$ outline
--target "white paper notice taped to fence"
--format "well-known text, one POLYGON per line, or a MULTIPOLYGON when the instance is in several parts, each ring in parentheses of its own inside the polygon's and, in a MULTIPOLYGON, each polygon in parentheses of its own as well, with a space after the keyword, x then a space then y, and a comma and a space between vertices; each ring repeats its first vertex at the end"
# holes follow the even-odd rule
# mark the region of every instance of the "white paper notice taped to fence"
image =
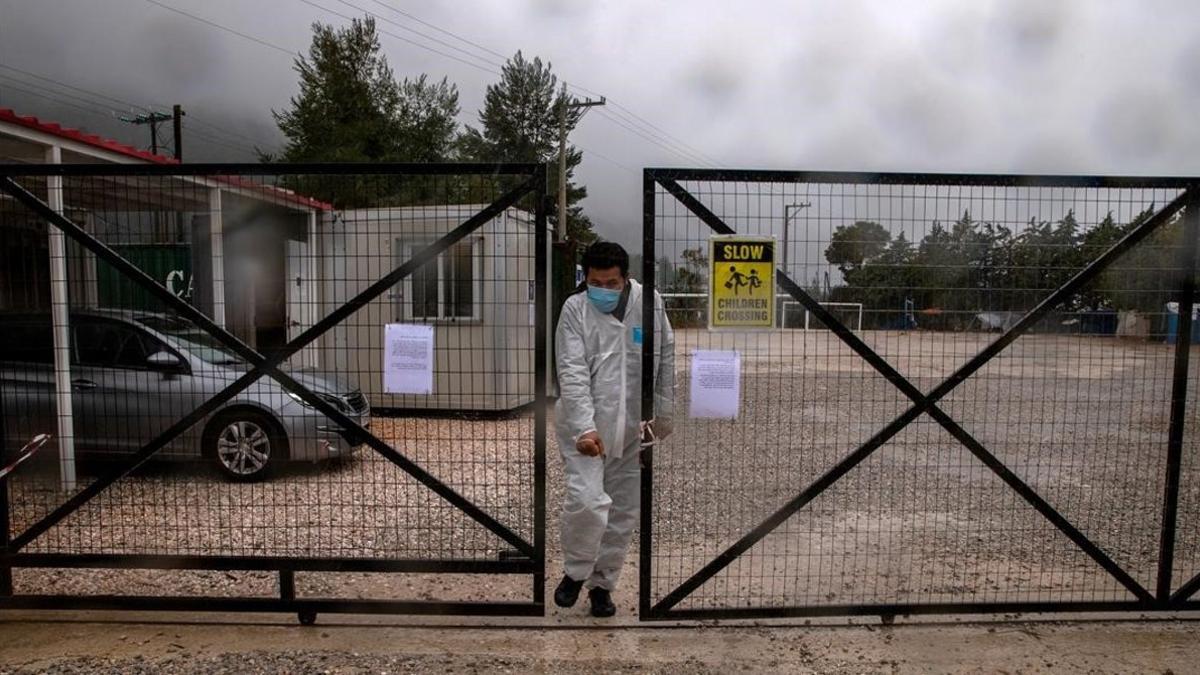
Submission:
POLYGON ((429 325, 397 324, 387 324, 385 328, 384 361, 384 392, 394 394, 411 394, 430 395, 433 391, 434 341, 434 327, 429 325))
POLYGON ((736 351, 695 350, 692 355, 690 385, 690 416, 694 418, 717 418, 734 419, 738 416, 740 401, 740 354, 736 351))

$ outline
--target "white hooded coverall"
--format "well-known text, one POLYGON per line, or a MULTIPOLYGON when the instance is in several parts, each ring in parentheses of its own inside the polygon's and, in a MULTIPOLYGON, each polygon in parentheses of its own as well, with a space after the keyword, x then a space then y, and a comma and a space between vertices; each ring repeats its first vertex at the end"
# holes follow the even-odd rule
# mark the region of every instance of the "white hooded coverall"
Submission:
MULTIPOLYGON (((642 286, 632 278, 623 321, 598 310, 584 293, 575 293, 564 303, 556 334, 556 355, 560 396, 555 410, 559 447, 565 463, 566 493, 561 518, 561 540, 566 572, 574 581, 587 581, 587 586, 614 590, 640 509, 640 445, 643 297, 642 286), (605 457, 587 457, 575 449, 579 436, 596 430, 605 447, 605 457)), ((655 348, 657 353, 655 380, 655 417, 660 420, 672 418, 674 398, 674 338, 661 297, 655 294, 655 348)))

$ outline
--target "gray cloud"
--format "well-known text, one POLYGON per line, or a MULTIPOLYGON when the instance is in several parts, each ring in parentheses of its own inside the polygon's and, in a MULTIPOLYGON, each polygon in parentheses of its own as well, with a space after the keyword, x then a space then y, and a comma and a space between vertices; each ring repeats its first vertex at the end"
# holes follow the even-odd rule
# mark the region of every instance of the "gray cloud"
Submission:
MULTIPOLYGON (((519 48, 550 61, 565 80, 609 96, 706 156, 730 166, 823 169, 1195 174, 1200 142, 1191 120, 1200 100, 1200 6, 1188 0, 1118 3, 1065 0, 934 1, 917 4, 860 0, 657 3, 623 0, 599 4, 573 0, 481 0, 468 6, 459 3, 347 0, 409 28, 450 39, 383 7, 390 4, 507 55, 519 48)), ((284 106, 297 87, 289 56, 140 1, 0 0, 0 62, 138 103, 182 103, 194 119, 238 135, 220 137, 233 144, 279 143, 269 112, 284 106)), ((585 205, 606 236, 634 244, 640 224, 640 167, 698 163, 629 133, 602 114, 589 114, 572 139, 586 151, 580 174, 591 194, 585 205)), ((292 51, 307 48, 312 21, 343 21, 295 0, 162 0, 292 51)), ((473 123, 493 75, 384 35, 383 45, 398 76, 447 76, 460 87, 464 122, 473 123)), ((1 71, 0 104, 144 144, 144 132, 118 122, 110 111, 84 111, 12 90, 11 71, 1 71)), ((191 159, 251 159, 249 155, 198 136, 213 129, 197 126, 188 142, 191 159)), ((345 14, 357 13, 334 0, 316 0, 345 14)), ((384 30, 416 39, 401 28, 382 22, 384 30)))

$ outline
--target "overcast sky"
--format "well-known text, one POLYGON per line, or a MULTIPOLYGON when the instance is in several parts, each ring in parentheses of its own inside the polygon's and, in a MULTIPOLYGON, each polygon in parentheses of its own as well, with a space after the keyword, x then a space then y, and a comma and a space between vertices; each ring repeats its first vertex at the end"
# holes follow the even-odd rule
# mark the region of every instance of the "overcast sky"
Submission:
POLYGON ((463 122, 473 123, 496 67, 412 32, 416 31, 495 63, 518 49, 551 61, 558 75, 621 106, 589 113, 571 139, 585 151, 580 177, 591 193, 584 205, 604 236, 632 244, 640 227, 640 168, 652 166, 1053 173, 1196 174, 1200 151, 1200 2, 1172 1, 1058 0, 952 0, 920 2, 844 0, 640 2, 636 1, 512 0, 438 2, 423 0, 0 0, 0 104, 146 146, 146 132, 115 120, 123 104, 94 94, 142 105, 182 104, 189 113, 185 146, 188 160, 251 160, 250 145, 276 146, 280 139, 269 114, 297 91, 291 55, 307 49, 312 21, 345 23, 344 15, 378 14, 384 50, 398 76, 447 76, 460 88, 463 122), (244 34, 239 36, 164 8, 170 6, 244 34), (34 75, 93 91, 73 91, 34 75), (428 45, 444 55, 419 48, 399 37, 428 45), (438 29, 466 38, 488 51, 460 41, 438 29))

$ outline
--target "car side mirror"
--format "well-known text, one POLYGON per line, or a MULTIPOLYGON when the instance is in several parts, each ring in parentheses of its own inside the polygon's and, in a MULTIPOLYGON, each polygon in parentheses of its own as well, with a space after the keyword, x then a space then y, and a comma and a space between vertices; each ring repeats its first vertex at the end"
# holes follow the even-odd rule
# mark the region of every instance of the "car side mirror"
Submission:
POLYGON ((184 371, 184 362, 179 356, 167 351, 160 351, 150 355, 147 359, 147 366, 152 370, 158 371, 167 375, 180 373, 184 371))

